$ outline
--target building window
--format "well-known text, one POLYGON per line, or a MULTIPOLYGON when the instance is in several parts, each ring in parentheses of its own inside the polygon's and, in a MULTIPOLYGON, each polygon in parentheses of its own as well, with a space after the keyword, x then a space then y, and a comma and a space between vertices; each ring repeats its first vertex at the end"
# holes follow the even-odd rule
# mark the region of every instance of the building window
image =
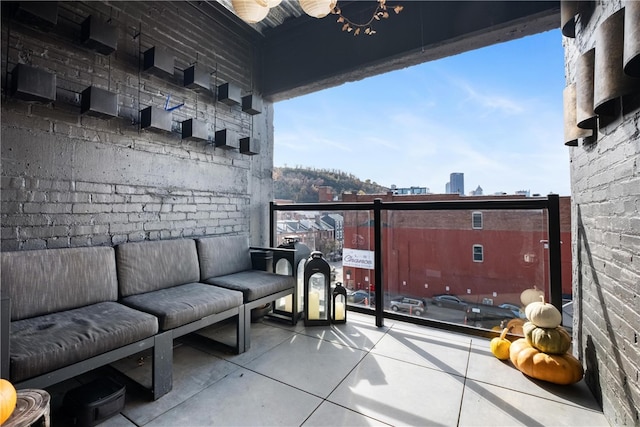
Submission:
POLYGON ((483 250, 483 246, 481 245, 473 245, 473 261, 476 262, 483 262, 484 255, 483 250))
POLYGON ((475 229, 482 229, 483 227, 483 217, 482 212, 473 212, 472 215, 472 228, 475 229))

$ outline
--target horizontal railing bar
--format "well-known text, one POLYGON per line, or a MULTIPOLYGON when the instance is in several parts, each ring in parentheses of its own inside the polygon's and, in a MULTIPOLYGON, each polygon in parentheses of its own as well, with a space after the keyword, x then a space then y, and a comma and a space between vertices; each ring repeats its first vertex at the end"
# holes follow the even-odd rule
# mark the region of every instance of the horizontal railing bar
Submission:
POLYGON ((287 204, 273 204, 273 209, 277 211, 308 211, 321 210, 325 211, 334 210, 362 210, 364 211, 373 209, 373 202, 335 202, 331 203, 309 203, 287 204))
MULTIPOLYGON (((531 198, 529 199, 505 200, 466 200, 444 201, 431 201, 427 202, 421 201, 386 202, 382 201, 380 206, 384 210, 510 210, 521 210, 544 209, 548 208, 549 203, 547 198, 531 198)), ((272 208, 276 211, 314 211, 347 210, 362 211, 373 210, 374 202, 334 202, 332 203, 310 203, 288 204, 274 204, 272 208)))

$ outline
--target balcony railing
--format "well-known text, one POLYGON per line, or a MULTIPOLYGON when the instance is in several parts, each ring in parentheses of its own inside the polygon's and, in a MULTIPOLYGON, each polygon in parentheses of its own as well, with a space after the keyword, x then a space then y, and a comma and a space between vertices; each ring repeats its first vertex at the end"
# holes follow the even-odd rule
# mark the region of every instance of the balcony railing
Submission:
MULTIPOLYGON (((270 204, 271 245, 279 245, 281 236, 295 234, 312 250, 322 250, 330 262, 342 259, 342 281, 353 291, 371 295, 366 304, 350 304, 349 309, 375 316, 375 324, 382 327, 385 317, 477 335, 492 336, 491 327, 474 316, 487 311, 497 311, 499 306, 520 305, 520 292, 535 285, 544 292, 547 299, 562 312, 564 279, 565 297, 570 293, 570 278, 562 276, 560 200, 556 194, 546 197, 509 199, 424 201, 383 201, 380 197, 372 201, 292 204, 270 204), (441 310, 437 305, 447 304, 434 294, 460 297, 466 304, 458 314, 441 310), (331 214, 343 218, 343 226, 332 229, 318 219, 331 214), (363 254, 365 260, 355 260, 354 255, 363 254), (373 264, 363 268, 357 262, 373 264), (418 310, 411 309, 413 301, 418 310)), ((513 307, 514 317, 518 317, 518 307, 513 307)))

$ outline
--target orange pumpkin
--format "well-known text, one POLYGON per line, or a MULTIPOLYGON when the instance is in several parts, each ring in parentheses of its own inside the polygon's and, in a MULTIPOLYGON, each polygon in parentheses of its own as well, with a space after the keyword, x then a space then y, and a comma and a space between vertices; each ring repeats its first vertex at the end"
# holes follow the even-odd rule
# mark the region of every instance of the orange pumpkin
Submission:
POLYGON ((510 360, 518 369, 526 375, 533 378, 557 384, 566 385, 576 383, 582 379, 584 372, 582 365, 579 360, 569 353, 558 355, 542 353, 531 345, 524 337, 513 342, 510 347, 510 360))
POLYGON ((523 326, 526 320, 518 318, 514 318, 509 321, 506 326, 511 334, 520 335, 524 335, 523 326))
POLYGON ((0 379, 0 424, 2 424, 10 417, 14 410, 16 406, 17 400, 17 393, 13 385, 8 381, 4 379, 0 379))

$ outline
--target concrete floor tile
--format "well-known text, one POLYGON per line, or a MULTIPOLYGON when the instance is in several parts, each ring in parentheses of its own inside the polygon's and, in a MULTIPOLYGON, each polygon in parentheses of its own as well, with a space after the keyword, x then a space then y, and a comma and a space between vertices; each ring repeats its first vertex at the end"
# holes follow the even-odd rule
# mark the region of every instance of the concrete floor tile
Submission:
MULTIPOLYGON (((142 425, 181 403, 222 378, 239 369, 237 365, 185 345, 174 348, 173 361, 173 388, 168 394, 155 401, 149 401, 147 395, 141 395, 135 390, 128 391, 126 405, 123 414, 136 423, 142 425)), ((146 363, 137 369, 129 371, 127 375, 137 381, 150 377, 151 363, 146 363)))
POLYGON ((99 424, 97 424, 101 427, 137 427, 137 425, 129 420, 121 414, 118 413, 99 424))
POLYGON ((269 377, 322 397, 326 397, 366 354, 364 351, 300 334, 296 334, 289 340, 277 346, 268 352, 247 364, 247 368, 269 377))
POLYGON ((459 339, 450 340, 445 337, 428 335, 412 330, 403 330, 393 327, 373 348, 372 353, 381 355, 439 370, 449 373, 464 376, 466 372, 470 347, 470 339, 463 340, 459 339))
POLYGON ((317 426, 324 426, 328 427, 343 426, 357 427, 358 426, 388 426, 389 424, 384 423, 356 412, 327 401, 325 401, 320 406, 309 418, 306 422, 302 425, 306 427, 317 426))
MULTIPOLYGON (((427 327, 420 325, 403 322, 396 322, 393 326, 393 331, 409 331, 417 333, 421 335, 443 338, 449 341, 456 341, 466 343, 472 338, 468 335, 449 331, 432 327, 427 327)), ((386 319, 385 324, 386 326, 386 319)))
POLYGON ((220 425, 227 426, 290 426, 301 425, 308 416, 321 404, 322 400, 307 393, 242 368, 207 388, 150 422, 146 427, 167 426, 188 426, 192 427, 220 425))
POLYGON ((330 401, 377 420, 394 425, 430 426, 435 425, 456 425, 464 386, 464 378, 394 359, 369 353, 328 398, 330 401))
POLYGON ((374 346, 386 333, 390 327, 377 328, 372 318, 365 321, 357 318, 351 319, 348 314, 347 319, 347 323, 333 325, 329 328, 321 327, 309 327, 300 332, 303 334, 347 346, 367 351, 371 350, 374 346))
MULTIPOLYGON (((295 333, 289 330, 270 326, 260 322, 251 324, 251 347, 242 354, 235 354, 231 353, 225 348, 221 348, 214 343, 187 341, 191 337, 185 337, 185 341, 202 350, 218 356, 239 365, 243 366, 285 341, 291 338, 295 333)), ((235 339, 235 325, 226 325, 221 328, 206 328, 198 331, 198 335, 226 342, 230 339, 235 339)))
POLYGON ((467 380, 465 387, 459 426, 513 426, 517 425, 530 426, 609 426, 602 412, 580 408, 576 406, 537 397, 524 393, 492 385, 471 380, 467 380))

